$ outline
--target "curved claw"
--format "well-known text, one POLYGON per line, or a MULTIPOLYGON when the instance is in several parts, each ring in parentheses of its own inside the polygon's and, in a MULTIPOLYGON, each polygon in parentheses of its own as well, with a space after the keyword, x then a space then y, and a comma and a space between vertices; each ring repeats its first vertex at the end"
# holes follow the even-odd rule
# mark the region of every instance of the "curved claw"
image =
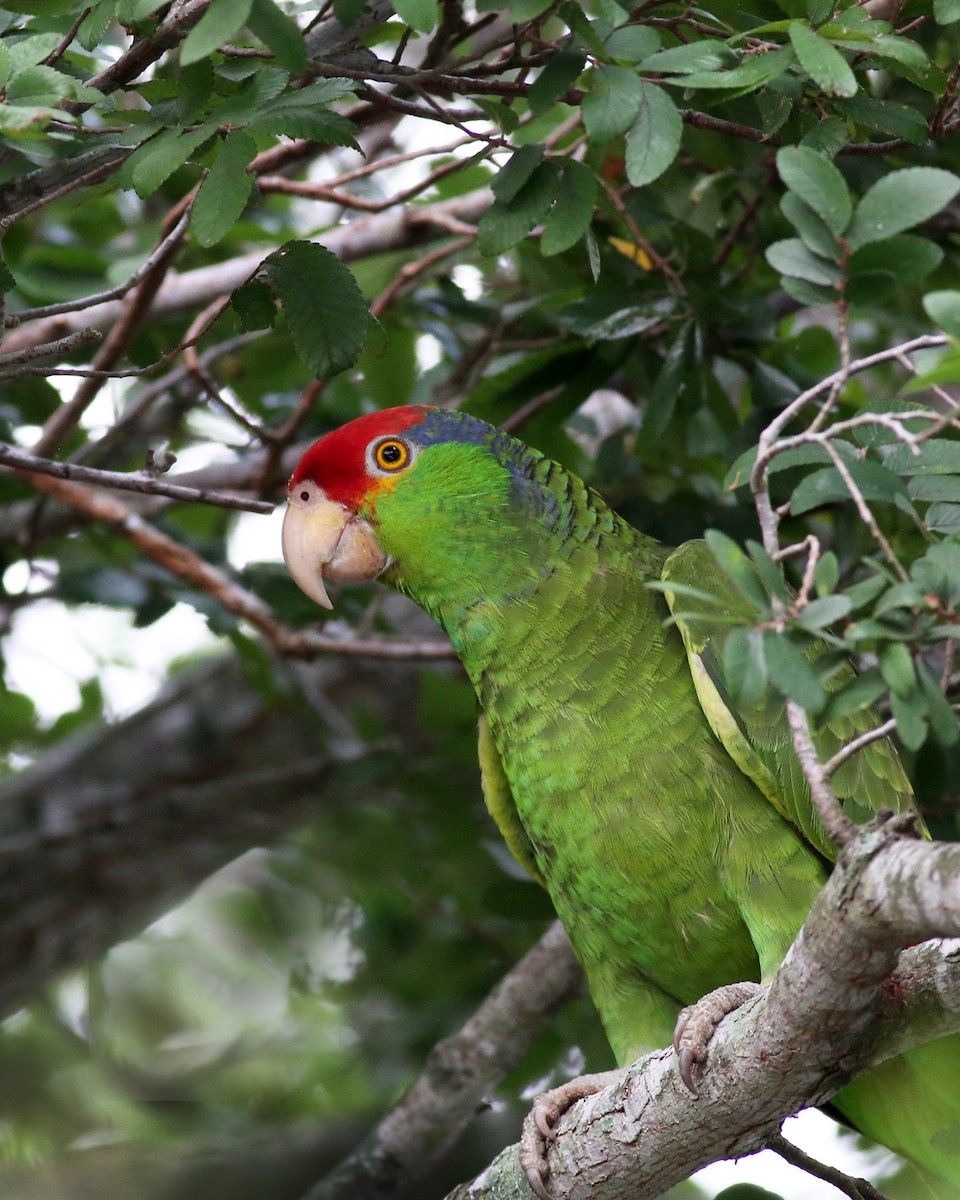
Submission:
POLYGON ((680 1079, 693 1097, 699 1097, 699 1091, 694 1076, 694 1069, 698 1061, 694 1051, 687 1047, 683 1047, 678 1054, 680 1079))

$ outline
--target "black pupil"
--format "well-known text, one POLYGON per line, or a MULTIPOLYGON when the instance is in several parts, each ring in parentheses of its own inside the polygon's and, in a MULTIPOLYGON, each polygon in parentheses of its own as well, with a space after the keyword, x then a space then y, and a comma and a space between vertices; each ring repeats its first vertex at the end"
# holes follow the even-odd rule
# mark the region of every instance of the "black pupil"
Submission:
POLYGON ((380 453, 381 461, 389 465, 397 463, 402 458, 402 451, 400 446, 395 443, 388 443, 382 447, 380 453))
POLYGON ((301 500, 305 502, 310 499, 310 494, 307 490, 302 490, 300 495, 301 500))

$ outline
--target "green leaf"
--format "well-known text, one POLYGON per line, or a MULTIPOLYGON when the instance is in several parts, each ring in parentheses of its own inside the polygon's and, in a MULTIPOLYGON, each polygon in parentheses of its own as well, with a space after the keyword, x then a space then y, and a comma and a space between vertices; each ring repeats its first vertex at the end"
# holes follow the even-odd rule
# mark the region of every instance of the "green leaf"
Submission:
POLYGON ((823 285, 814 284, 798 278, 784 276, 781 280, 782 289, 800 304, 817 308, 837 303, 838 294, 835 290, 823 285))
POLYGON ((439 18, 439 6, 436 0, 395 0, 394 7, 397 14, 405 24, 422 33, 430 33, 437 25, 439 18))
POLYGON ((826 225, 834 235, 841 235, 847 227, 852 213, 852 205, 845 180, 837 167, 817 152, 801 145, 781 148, 775 158, 781 179, 789 190, 797 195, 826 225))
POLYGON ((567 49, 553 54, 540 74, 531 86, 527 97, 530 110, 533 115, 540 115, 548 111, 572 86, 579 77, 584 68, 586 57, 582 50, 567 49))
POLYGON ((896 171, 881 177, 867 192, 856 208, 847 236, 852 249, 899 233, 932 217, 953 199, 960 190, 960 178, 948 171, 929 167, 912 167, 896 171))
POLYGON ((185 123, 194 121, 203 111, 211 98, 215 80, 213 68, 208 58, 180 69, 178 94, 176 100, 176 109, 178 117, 185 123))
POLYGON ((796 230, 804 244, 813 253, 834 262, 839 261, 840 255, 839 243, 824 221, 793 191, 787 191, 781 201, 781 210, 796 230))
POLYGON ((545 220, 540 244, 542 255, 549 256, 558 254, 575 244, 590 226, 598 190, 597 182, 592 172, 585 165, 570 159, 563 167, 557 199, 545 220))
POLYGON ((752 707, 762 700, 767 684, 767 674, 763 636, 761 631, 743 628, 733 628, 724 639, 723 650, 724 678, 727 686, 738 704, 745 707, 752 707))
POLYGON ((876 32, 871 38, 871 50, 879 57, 891 59, 918 74, 922 75, 930 69, 931 63, 922 46, 906 37, 876 32))
POLYGON ((907 695, 902 696, 895 692, 890 693, 890 707, 897 724, 897 732, 900 739, 909 750, 917 750, 925 742, 927 735, 927 706, 924 695, 918 689, 907 695))
POLYGON ((842 276, 840 270, 834 263, 812 253, 800 239, 793 238, 775 242, 767 248, 766 257, 770 264, 784 275, 827 286, 834 286, 840 283, 842 276))
POLYGON ((44 106, 55 107, 72 96, 74 89, 74 80, 49 66, 35 65, 21 70, 10 79, 6 87, 6 99, 8 103, 24 107, 33 106, 44 106))
POLYGON ((279 63, 291 71, 301 71, 306 67, 307 57, 305 41, 298 25, 271 0, 253 0, 248 23, 251 32, 271 50, 279 63))
POLYGON ((180 61, 182 65, 187 65, 206 57, 231 38, 249 19, 253 0, 214 0, 211 5, 183 41, 180 51, 180 61))
POLYGON ((345 26, 349 26, 353 24, 362 16, 366 6, 366 0, 333 0, 334 13, 338 21, 345 26))
POLYGON ((769 83, 785 74, 795 61, 794 50, 785 47, 752 56, 730 71, 698 72, 686 75, 666 78, 664 83, 701 89, 729 89, 750 91, 769 83))
POLYGON ((951 337, 960 339, 960 290, 941 290, 929 293, 923 297, 922 303, 925 310, 932 320, 951 337))
POLYGON ((356 279, 334 254, 316 243, 292 240, 265 259, 257 276, 273 284, 285 316, 297 354, 317 378, 327 378, 351 367, 360 355, 367 335, 369 313, 356 279))
POLYGON ((956 743, 960 734, 957 716, 946 699, 938 681, 931 670, 922 660, 918 658, 916 666, 923 694, 926 700, 931 730, 936 738, 942 745, 950 746, 956 743))
POLYGON ((960 503, 935 502, 931 504, 925 516, 924 523, 927 528, 933 531, 951 535, 960 534, 960 503))
POLYGON ((819 598, 807 604, 797 616, 797 624, 811 632, 817 633, 848 615, 854 606, 848 596, 837 594, 819 598))
POLYGON ((951 474, 960 473, 960 441, 943 438, 931 438, 921 444, 920 455, 914 454, 908 445, 898 444, 889 452, 884 461, 885 468, 900 475, 939 474, 951 474))
POLYGON ((503 202, 510 202, 528 181, 543 160, 545 148, 542 143, 523 145, 515 152, 493 180, 491 187, 496 198, 503 202))
POLYGON ((354 136, 357 131, 354 123, 342 114, 318 107, 307 100, 298 99, 306 89, 301 89, 288 94, 269 109, 251 120, 249 126, 252 131, 282 134, 289 137, 297 137, 337 146, 345 146, 360 152, 361 149, 354 136))
POLYGON ((746 543, 747 551, 768 594, 776 597, 788 603, 791 598, 784 578, 782 569, 767 552, 760 543, 748 539, 746 543))
POLYGON ((673 162, 679 150, 683 127, 680 115, 672 99, 661 87, 644 81, 641 85, 639 112, 626 138, 626 176, 634 187, 641 187, 658 178, 673 162))
POLYGON ((482 255, 492 256, 503 253, 525 237, 538 223, 545 219, 557 196, 559 168, 554 160, 541 163, 519 191, 507 203, 498 198, 488 207, 478 223, 478 247, 482 255))
POLYGON ((806 25, 798 21, 791 21, 789 28, 789 38, 801 65, 819 87, 827 94, 840 97, 854 96, 859 88, 852 70, 844 57, 829 41, 815 33, 806 25))
POLYGON ((953 23, 960 20, 960 0, 934 0, 933 7, 934 18, 938 24, 945 25, 953 23))
POLYGON ((634 64, 639 63, 657 51, 660 45, 660 37, 656 30, 648 26, 627 24, 615 29, 604 42, 604 48, 611 59, 634 64))
POLYGON ((738 55, 721 41, 703 40, 679 45, 653 54, 640 63, 641 70, 648 73, 675 73, 686 74, 735 68, 739 62, 738 55))
POLYGON ((78 30, 78 41, 85 50, 93 50, 99 45, 111 23, 116 19, 117 7, 117 0, 99 0, 92 7, 84 18, 78 30))
POLYGON ((949 474, 919 474, 909 479, 907 485, 908 493, 913 500, 924 502, 933 501, 947 501, 960 504, 960 476, 949 474))
POLYGON ((268 284, 260 279, 253 279, 235 290, 231 296, 231 305, 237 314, 243 331, 249 332, 271 327, 277 317, 277 306, 274 292, 268 284))
POLYGON ((902 284, 912 284, 918 282, 938 267, 943 260, 943 250, 933 242, 915 235, 903 234, 871 243, 859 248, 851 255, 848 267, 851 278, 863 273, 882 270, 890 273, 902 284))
POLYGON ((224 237, 241 214, 249 198, 254 181, 246 170, 258 150, 254 141, 246 132, 234 131, 227 136, 198 191, 191 216, 191 226, 199 244, 206 247, 212 246, 224 237))
MULTIPOLYGON (((790 512, 796 516, 826 504, 850 500, 850 494, 846 484, 834 466, 808 474, 795 489, 790 499, 790 512)), ((899 476, 886 466, 867 460, 847 464, 847 468, 854 482, 866 500, 895 503, 902 501, 909 504, 905 486, 899 476)))
POLYGON ((177 129, 165 130, 138 148, 126 161, 120 173, 121 182, 131 183, 141 197, 149 196, 161 186, 169 176, 186 162, 202 144, 215 135, 216 128, 211 122, 195 130, 183 132, 177 129))
POLYGON ((879 665, 885 680, 894 693, 903 696, 908 695, 916 686, 917 682, 913 658, 907 645, 902 642, 890 642, 881 648, 879 654, 879 665))
POLYGON ((800 649, 791 640, 788 634, 767 629, 764 633, 764 650, 768 673, 771 682, 783 696, 793 700, 808 712, 816 713, 823 707, 826 698, 822 687, 810 664, 800 649))
POLYGON ((583 124, 590 141, 601 144, 625 133, 630 129, 639 114, 644 85, 633 69, 617 66, 604 66, 595 72, 592 89, 584 96, 581 106, 583 124))
POLYGON ((828 551, 820 557, 814 570, 814 579, 818 595, 822 597, 832 594, 837 585, 839 578, 839 565, 837 555, 832 551, 828 551))
POLYGON ((857 676, 837 692, 831 694, 821 714, 820 721, 822 727, 839 718, 862 710, 875 704, 888 688, 877 668, 871 669, 857 676))
POLYGON ((846 100, 837 100, 836 110, 849 119, 868 128, 919 145, 925 145, 929 139, 929 130, 924 115, 915 108, 890 101, 883 101, 860 94, 846 100))
POLYGON ((705 534, 705 539, 710 550, 719 566, 741 594, 760 612, 765 613, 769 611, 770 599, 757 574, 756 569, 747 556, 731 538, 717 530, 708 530, 705 534))
POLYGON ((0 294, 5 294, 16 287, 16 280, 6 263, 0 261, 0 294))

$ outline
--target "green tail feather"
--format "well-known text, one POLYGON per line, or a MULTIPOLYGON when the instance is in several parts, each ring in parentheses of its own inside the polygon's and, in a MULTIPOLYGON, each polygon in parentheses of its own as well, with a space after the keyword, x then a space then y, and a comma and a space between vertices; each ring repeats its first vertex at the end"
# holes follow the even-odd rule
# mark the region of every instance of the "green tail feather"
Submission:
POLYGON ((952 1036, 927 1043, 886 1062, 854 1080, 835 1097, 832 1104, 863 1134, 926 1169, 912 1174, 903 1196, 912 1200, 958 1200, 960 1196, 960 1037, 952 1036))

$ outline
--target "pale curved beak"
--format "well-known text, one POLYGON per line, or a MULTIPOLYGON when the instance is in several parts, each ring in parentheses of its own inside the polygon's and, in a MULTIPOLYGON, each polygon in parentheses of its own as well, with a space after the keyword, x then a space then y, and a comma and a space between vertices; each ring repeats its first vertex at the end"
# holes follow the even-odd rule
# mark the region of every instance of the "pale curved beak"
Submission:
POLYGON ((318 604, 328 609, 333 607, 325 589, 325 580, 348 582, 368 581, 377 577, 390 562, 378 544, 372 525, 341 505, 325 498, 312 499, 306 503, 291 495, 284 518, 281 539, 284 560, 294 580, 304 593, 318 604))

